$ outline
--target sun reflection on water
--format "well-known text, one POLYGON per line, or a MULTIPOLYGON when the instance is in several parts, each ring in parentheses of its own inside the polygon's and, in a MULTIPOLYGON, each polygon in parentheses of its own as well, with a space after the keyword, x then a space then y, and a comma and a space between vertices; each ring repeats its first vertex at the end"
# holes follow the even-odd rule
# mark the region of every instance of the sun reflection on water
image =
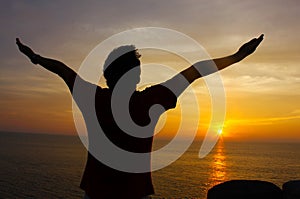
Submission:
POLYGON ((227 180, 226 163, 226 159, 225 152, 224 143, 222 139, 220 139, 215 147, 214 153, 213 153, 211 165, 211 169, 208 181, 209 188, 213 187, 214 186, 227 180))

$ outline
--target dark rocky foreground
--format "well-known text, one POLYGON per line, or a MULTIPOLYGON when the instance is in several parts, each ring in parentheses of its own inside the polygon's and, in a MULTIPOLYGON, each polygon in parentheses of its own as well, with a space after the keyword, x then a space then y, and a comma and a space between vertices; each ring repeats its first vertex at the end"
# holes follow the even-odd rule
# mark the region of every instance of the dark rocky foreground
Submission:
POLYGON ((264 181, 252 180, 232 180, 217 185, 210 189, 207 195, 207 199, 300 199, 300 180, 289 181, 283 184, 282 189, 272 183, 264 181))

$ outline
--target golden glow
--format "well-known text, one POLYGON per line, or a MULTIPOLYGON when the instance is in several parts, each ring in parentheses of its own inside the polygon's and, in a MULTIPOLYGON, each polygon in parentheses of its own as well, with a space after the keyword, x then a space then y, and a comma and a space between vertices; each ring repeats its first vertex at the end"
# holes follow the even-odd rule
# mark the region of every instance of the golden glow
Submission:
POLYGON ((221 138, 215 147, 213 154, 211 165, 211 169, 209 179, 208 178, 209 187, 212 187, 227 180, 226 162, 226 158, 224 150, 224 144, 222 139, 221 138))

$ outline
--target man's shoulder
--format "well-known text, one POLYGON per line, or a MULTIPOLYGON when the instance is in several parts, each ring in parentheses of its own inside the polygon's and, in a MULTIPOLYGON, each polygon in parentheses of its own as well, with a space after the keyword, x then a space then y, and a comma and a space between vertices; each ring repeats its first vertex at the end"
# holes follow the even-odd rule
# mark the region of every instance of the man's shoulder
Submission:
POLYGON ((145 93, 153 91, 162 91, 169 90, 168 88, 160 84, 154 84, 156 85, 151 85, 146 87, 142 90, 139 92, 144 93, 145 93))

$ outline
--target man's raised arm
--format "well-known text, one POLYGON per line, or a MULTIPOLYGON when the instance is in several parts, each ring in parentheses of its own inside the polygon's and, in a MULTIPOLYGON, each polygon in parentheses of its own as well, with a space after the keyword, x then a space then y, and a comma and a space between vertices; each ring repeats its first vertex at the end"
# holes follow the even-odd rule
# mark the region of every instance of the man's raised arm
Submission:
POLYGON ((42 66, 48 70, 58 75, 65 81, 71 92, 72 92, 74 83, 77 75, 77 73, 63 63, 59 61, 43 57, 39 55, 34 53, 32 49, 31 49, 27 46, 21 43, 19 39, 17 37, 16 42, 17 46, 18 45, 19 50, 29 58, 33 64, 38 64, 42 66))
POLYGON ((162 83, 162 85, 167 87, 172 90, 177 97, 195 80, 204 76, 214 73, 242 60, 246 57, 254 52, 263 39, 263 33, 259 38, 255 38, 241 46, 238 51, 234 54, 229 56, 210 60, 201 61, 194 64, 188 68, 182 71, 166 82, 162 83))

